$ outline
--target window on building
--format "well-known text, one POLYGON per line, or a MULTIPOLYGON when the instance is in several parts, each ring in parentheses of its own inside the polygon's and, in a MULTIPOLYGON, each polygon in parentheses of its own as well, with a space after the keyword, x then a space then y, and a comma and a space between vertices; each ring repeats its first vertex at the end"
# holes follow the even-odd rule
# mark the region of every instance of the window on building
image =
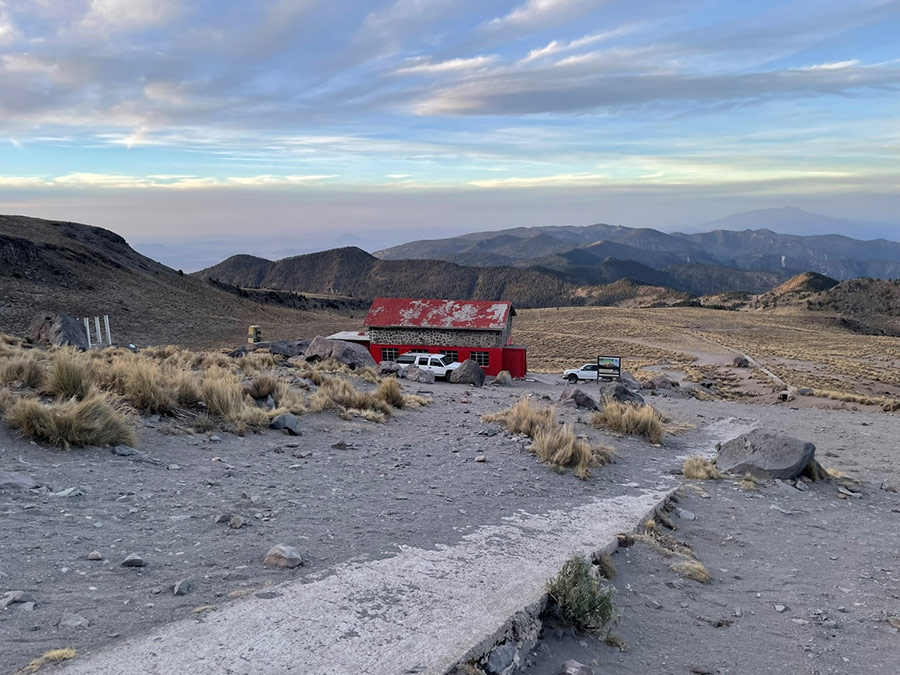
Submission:
POLYGON ((489 366, 489 352, 483 351, 472 351, 470 354, 470 358, 477 364, 483 368, 489 366))
POLYGON ((396 348, 381 348, 381 357, 383 361, 396 361, 399 355, 399 350, 396 348))
POLYGON ((459 354, 457 350, 444 350, 442 353, 448 358, 450 362, 458 361, 459 354))

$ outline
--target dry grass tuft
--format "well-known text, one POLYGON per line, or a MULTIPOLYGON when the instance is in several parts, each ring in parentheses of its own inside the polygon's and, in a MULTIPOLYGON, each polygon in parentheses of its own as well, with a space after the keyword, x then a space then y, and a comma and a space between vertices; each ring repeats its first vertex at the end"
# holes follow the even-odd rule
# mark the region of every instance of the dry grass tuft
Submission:
POLYGON ((65 348, 57 352, 50 370, 46 385, 46 392, 63 399, 86 399, 93 389, 93 381, 89 362, 79 354, 72 349, 65 348))
POLYGON ((698 560, 693 559, 672 563, 669 568, 680 575, 706 585, 711 582, 711 577, 706 567, 698 560))
POLYGON ((597 559, 596 563, 599 568, 600 574, 606 579, 611 580, 616 577, 617 571, 614 561, 610 553, 603 551, 597 559))
POLYGON ((522 397, 513 407, 494 413, 483 415, 481 419, 484 423, 496 422, 502 425, 508 432, 516 434, 523 434, 533 439, 538 430, 556 426, 555 414, 553 408, 538 408, 533 406, 528 398, 522 397))
POLYGON ((77 656, 76 649, 68 648, 48 650, 41 656, 32 660, 24 667, 17 672, 16 675, 29 675, 37 672, 45 665, 49 663, 57 663, 73 659, 77 656))
POLYGON ((160 371, 159 367, 149 362, 133 360, 119 364, 120 382, 120 393, 126 401, 136 409, 147 414, 169 414, 175 407, 175 402, 160 371))
POLYGON ((379 399, 394 408, 403 409, 406 405, 406 401, 400 383, 394 378, 385 378, 379 385, 375 395, 379 399))
POLYGON ((738 483, 738 486, 742 489, 749 491, 752 490, 756 490, 758 487, 758 481, 752 474, 747 473, 743 477, 738 483))
POLYGON ((279 386, 280 380, 272 374, 267 373, 258 375, 244 385, 243 389, 244 393, 254 399, 264 399, 275 393, 279 386))
POLYGON ((62 403, 44 404, 34 399, 20 399, 11 406, 6 417, 8 424, 26 437, 63 447, 97 445, 95 446, 135 445, 136 439, 123 414, 114 407, 105 396, 96 393, 81 401, 74 398, 62 403))
POLYGON ((831 480, 831 474, 821 466, 817 460, 812 459, 802 473, 803 476, 812 481, 816 481, 831 480))
POLYGON ((638 435, 646 437, 651 443, 657 444, 661 443, 666 430, 665 423, 669 420, 651 406, 638 404, 631 402, 622 403, 606 397, 603 402, 603 409, 593 414, 589 420, 592 425, 599 428, 606 428, 624 435, 638 435))
POLYGON ((704 480, 716 480, 721 479, 723 475, 715 466, 713 462, 706 458, 698 456, 687 458, 684 463, 682 468, 682 472, 685 478, 689 479, 704 480))
POLYGON ((612 448, 605 446, 593 446, 584 439, 576 436, 571 425, 560 426, 554 422, 554 426, 540 428, 536 432, 529 450, 535 454, 544 462, 554 468, 574 467, 574 474, 579 478, 584 480, 590 477, 590 469, 610 462, 614 455, 612 448))
POLYGON ((356 414, 373 421, 382 422, 392 415, 392 407, 387 403, 373 395, 356 389, 346 380, 332 377, 327 377, 321 381, 318 389, 309 398, 310 409, 315 412, 331 410, 345 416, 356 414))
POLYGON ((8 384, 21 383, 34 390, 40 390, 45 383, 46 375, 43 363, 33 354, 17 357, 0 364, 0 384, 8 384))
POLYGON ((13 405, 15 398, 12 392, 7 388, 2 388, 0 391, 0 417, 13 405))

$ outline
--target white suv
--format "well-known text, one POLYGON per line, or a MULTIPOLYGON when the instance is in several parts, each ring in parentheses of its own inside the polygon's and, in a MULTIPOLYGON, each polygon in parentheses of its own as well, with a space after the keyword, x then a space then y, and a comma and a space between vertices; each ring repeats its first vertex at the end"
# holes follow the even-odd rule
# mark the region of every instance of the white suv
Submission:
POLYGON ((582 380, 587 381, 596 381, 598 378, 598 363, 587 363, 578 368, 564 371, 563 377, 571 383, 575 384, 582 380))
POLYGON ((399 356, 395 361, 403 367, 414 365, 423 370, 433 372, 436 378, 442 378, 449 379, 449 375, 461 365, 458 361, 453 361, 450 357, 440 354, 435 354, 419 352, 408 352, 399 356))

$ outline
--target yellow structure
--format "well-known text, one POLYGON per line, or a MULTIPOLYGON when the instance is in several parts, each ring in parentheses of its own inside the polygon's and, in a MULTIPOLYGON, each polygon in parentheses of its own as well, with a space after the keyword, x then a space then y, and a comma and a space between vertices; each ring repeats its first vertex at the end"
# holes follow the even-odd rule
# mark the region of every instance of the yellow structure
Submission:
POLYGON ((261 338, 261 331, 259 325, 250 325, 248 332, 248 343, 252 343, 251 344, 260 342, 261 338))

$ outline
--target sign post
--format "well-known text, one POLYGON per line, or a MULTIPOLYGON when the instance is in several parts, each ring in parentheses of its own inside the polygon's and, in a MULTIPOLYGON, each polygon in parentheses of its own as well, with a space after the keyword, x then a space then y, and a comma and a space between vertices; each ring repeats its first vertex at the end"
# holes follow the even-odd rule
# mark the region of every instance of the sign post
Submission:
POLYGON ((620 380, 622 371, 621 364, 622 360, 620 357, 606 356, 597 356, 597 377, 598 385, 601 379, 607 379, 620 380))

